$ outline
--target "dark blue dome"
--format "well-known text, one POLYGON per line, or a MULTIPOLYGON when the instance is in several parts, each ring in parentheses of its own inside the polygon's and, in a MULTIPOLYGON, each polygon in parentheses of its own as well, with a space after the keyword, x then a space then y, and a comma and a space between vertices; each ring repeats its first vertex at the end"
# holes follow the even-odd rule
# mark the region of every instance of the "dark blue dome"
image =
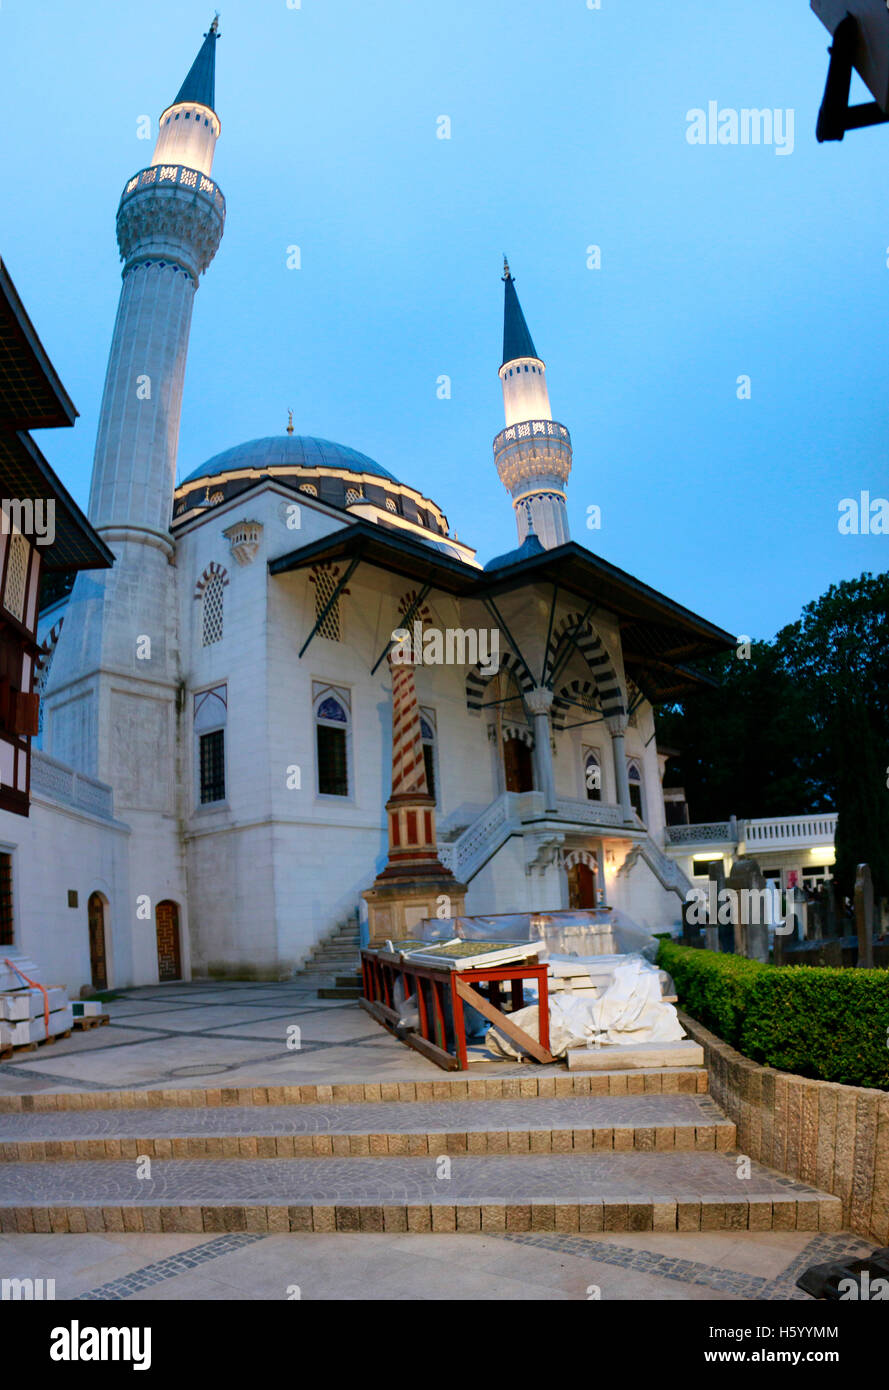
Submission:
POLYGON ((531 558, 538 554, 544 553, 544 549, 535 532, 530 531, 520 546, 513 550, 491 560, 483 567, 486 572, 512 565, 531 558))
POLYGON ((351 472, 373 474, 397 484, 397 479, 368 456, 346 446, 316 437, 285 434, 251 440, 227 450, 213 457, 192 472, 180 483, 179 487, 203 478, 243 469, 254 469, 260 472, 275 468, 307 469, 328 468, 351 472))

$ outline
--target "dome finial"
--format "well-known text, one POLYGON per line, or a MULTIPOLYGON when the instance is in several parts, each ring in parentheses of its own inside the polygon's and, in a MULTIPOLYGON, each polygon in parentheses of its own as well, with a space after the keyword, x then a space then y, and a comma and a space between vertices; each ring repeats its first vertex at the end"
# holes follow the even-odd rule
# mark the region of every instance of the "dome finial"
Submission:
POLYGON ((220 15, 218 11, 216 11, 215 16, 211 24, 209 32, 215 36, 218 32, 218 28, 220 15))
POLYGON ((288 414, 288 423, 286 431, 288 435, 293 435, 294 431, 293 420, 293 411, 289 409, 288 414))
POLYGON ((504 268, 504 273, 502 277, 503 280, 512 279, 508 260, 505 252, 503 258, 504 268))

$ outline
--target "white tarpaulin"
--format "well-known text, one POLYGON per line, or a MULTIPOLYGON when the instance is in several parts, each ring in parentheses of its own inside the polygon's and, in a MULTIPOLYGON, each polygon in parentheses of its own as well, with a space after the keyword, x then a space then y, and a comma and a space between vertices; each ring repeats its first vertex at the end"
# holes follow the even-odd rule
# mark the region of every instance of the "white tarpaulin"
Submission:
MULTIPOLYGON (((584 995, 558 994, 549 999, 550 1050, 554 1056, 561 1056, 571 1048, 682 1040, 685 1036, 674 1005, 663 1002, 659 972, 640 956, 628 956, 624 962, 615 966, 611 983, 601 997, 592 999, 584 995)), ((512 1058, 523 1056, 521 1050, 495 1026, 486 1035, 486 1047, 495 1054, 512 1058)), ((512 1020, 535 1039, 539 1037, 538 1005, 534 1005, 511 1014, 512 1020)))

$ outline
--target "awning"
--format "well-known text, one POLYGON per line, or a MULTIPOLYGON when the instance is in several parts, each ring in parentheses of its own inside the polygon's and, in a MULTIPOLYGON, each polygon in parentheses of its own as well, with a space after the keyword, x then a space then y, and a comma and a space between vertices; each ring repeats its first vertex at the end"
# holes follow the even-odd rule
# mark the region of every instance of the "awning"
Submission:
POLYGON ((456 596, 485 602, 532 586, 551 585, 554 594, 567 595, 610 614, 619 624, 626 671, 652 703, 660 703, 712 681, 686 664, 735 647, 735 637, 572 541, 494 570, 479 570, 435 551, 423 543, 365 521, 357 521, 272 561, 267 565, 272 576, 288 573, 322 562, 347 562, 350 573, 361 562, 456 596))

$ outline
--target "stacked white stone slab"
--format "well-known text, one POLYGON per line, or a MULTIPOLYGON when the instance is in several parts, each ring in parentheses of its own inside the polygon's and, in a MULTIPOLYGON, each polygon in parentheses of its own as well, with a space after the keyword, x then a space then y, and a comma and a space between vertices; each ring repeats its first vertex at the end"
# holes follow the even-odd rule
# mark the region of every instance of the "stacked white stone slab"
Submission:
POLYGON ((44 985, 44 972, 36 963, 20 953, 11 952, 0 958, 0 1047, 17 1047, 39 1042, 70 1030, 73 1024, 73 1011, 64 986, 47 986, 45 997, 42 989, 25 984, 25 979, 44 985), (47 1029, 46 1004, 49 1008, 49 1026, 47 1029))
POLYGON ((73 1011, 70 1003, 49 1013, 49 1027, 48 1032, 44 1014, 17 1022, 0 1021, 0 1046, 5 1047, 9 1046, 18 1047, 44 1041, 49 1037, 53 1037, 70 1030, 73 1025, 73 1011))
MULTIPOLYGON (((612 982, 615 966, 625 960, 625 956, 617 955, 575 960, 551 959, 549 963, 548 988, 550 994, 569 993, 593 999, 601 996, 612 982)), ((661 969, 659 973, 663 1002, 676 1002, 676 997, 672 992, 672 981, 667 973, 661 969)))

